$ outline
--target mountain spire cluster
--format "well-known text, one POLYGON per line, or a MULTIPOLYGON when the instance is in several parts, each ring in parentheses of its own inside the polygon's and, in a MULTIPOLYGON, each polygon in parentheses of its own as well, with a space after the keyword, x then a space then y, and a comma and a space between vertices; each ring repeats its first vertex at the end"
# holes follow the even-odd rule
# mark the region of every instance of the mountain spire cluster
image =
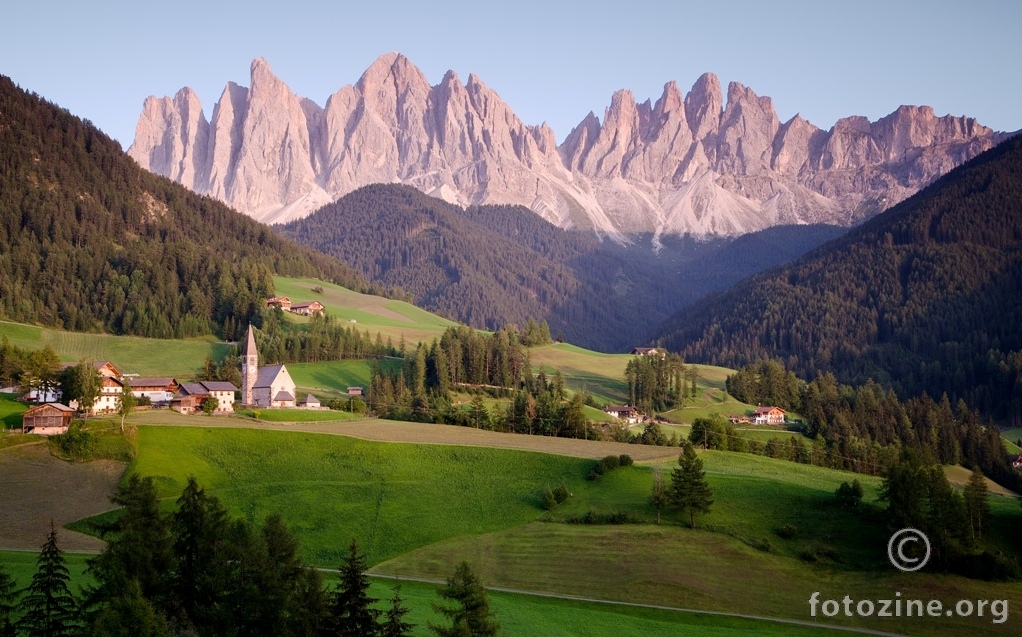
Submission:
POLYGON ((404 183, 451 202, 463 205, 491 203, 524 205, 559 227, 589 229, 623 243, 634 233, 717 235, 738 235, 782 224, 819 223, 850 225, 883 210, 1006 137, 966 117, 936 116, 930 107, 903 106, 875 123, 857 115, 840 120, 827 132, 798 116, 781 123, 769 99, 734 81, 725 95, 715 74, 701 75, 686 96, 672 80, 657 100, 638 103, 629 90, 615 92, 602 120, 591 112, 559 145, 550 127, 525 125, 502 99, 473 74, 464 84, 452 70, 434 87, 405 56, 392 52, 376 60, 355 84, 342 87, 322 106, 294 94, 262 58, 252 62, 249 88, 229 82, 208 121, 194 91, 184 87, 173 97, 147 98, 129 154, 145 168, 221 200, 265 223, 280 223, 302 217, 361 186, 372 183, 404 183))

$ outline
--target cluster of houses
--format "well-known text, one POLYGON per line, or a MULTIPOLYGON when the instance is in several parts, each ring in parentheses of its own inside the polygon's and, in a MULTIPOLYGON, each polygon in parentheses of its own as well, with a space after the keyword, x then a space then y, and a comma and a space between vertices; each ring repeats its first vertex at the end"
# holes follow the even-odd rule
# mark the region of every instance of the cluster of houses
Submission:
POLYGON ((278 308, 296 314, 307 316, 311 316, 321 314, 325 309, 322 303, 315 301, 294 303, 289 297, 272 297, 265 302, 268 308, 278 308))
MULTIPOLYGON (((133 378, 125 376, 113 363, 106 361, 93 363, 101 379, 100 393, 87 413, 93 415, 116 412, 126 384, 136 398, 147 397, 154 407, 166 407, 184 414, 191 414, 202 411, 202 406, 210 397, 216 401, 215 415, 233 413, 239 391, 242 405, 265 408, 303 407, 313 409, 321 408, 320 400, 310 394, 296 401, 296 384, 283 364, 260 367, 253 331, 250 325, 242 352, 242 385, 240 389, 230 382, 220 381, 179 382, 172 377, 133 378)), ((23 432, 45 435, 65 434, 79 406, 75 400, 68 405, 58 403, 59 396, 44 396, 50 400, 29 409, 23 414, 23 432)), ((355 390, 361 395, 361 387, 349 388, 349 395, 355 390)), ((76 363, 63 363, 65 369, 76 363)))
MULTIPOLYGON (((758 407, 751 416, 734 416, 728 419, 734 424, 782 425, 786 423, 786 412, 781 408, 774 406, 758 407)), ((638 424, 646 421, 647 417, 636 408, 631 406, 611 406, 604 407, 604 412, 614 418, 622 421, 630 425, 638 424)))

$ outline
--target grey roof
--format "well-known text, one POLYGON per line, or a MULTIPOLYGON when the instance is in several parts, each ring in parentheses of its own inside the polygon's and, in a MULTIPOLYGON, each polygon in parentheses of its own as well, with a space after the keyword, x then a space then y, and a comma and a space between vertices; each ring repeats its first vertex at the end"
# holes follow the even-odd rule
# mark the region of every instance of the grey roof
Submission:
POLYGON ((155 377, 153 378, 137 378, 128 380, 134 390, 140 387, 165 387, 177 382, 174 378, 166 377, 155 377))
POLYGON ((273 400, 276 401, 293 401, 295 400, 294 396, 290 393, 286 391, 279 391, 273 400))
POLYGON ((285 366, 282 364, 260 367, 257 376, 254 387, 259 388, 270 387, 273 381, 285 366))
POLYGON ((242 351, 242 356, 254 355, 258 355, 256 347, 252 325, 249 323, 245 344, 242 351))
POLYGON ((299 403, 304 405, 309 404, 321 404, 318 398, 311 394, 307 394, 299 403))
POLYGON ((224 381, 203 381, 199 383, 209 391, 230 391, 235 392, 240 390, 231 383, 224 381))
POLYGON ((28 413, 28 411, 37 410, 44 407, 51 407, 63 412, 74 412, 75 410, 60 403, 43 403, 26 411, 25 413, 28 413))
POLYGON ((209 390, 204 387, 202 383, 182 383, 179 387, 179 394, 183 396, 192 395, 198 395, 207 394, 209 390))

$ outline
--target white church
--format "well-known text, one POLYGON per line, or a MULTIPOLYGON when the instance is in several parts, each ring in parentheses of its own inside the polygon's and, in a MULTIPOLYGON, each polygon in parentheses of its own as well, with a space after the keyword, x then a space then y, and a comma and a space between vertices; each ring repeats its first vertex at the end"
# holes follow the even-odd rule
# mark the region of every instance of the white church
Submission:
POLYGON ((259 367, 258 362, 258 353, 254 338, 253 327, 249 324, 245 345, 242 351, 242 403, 247 406, 266 407, 296 407, 296 384, 283 364, 259 367))

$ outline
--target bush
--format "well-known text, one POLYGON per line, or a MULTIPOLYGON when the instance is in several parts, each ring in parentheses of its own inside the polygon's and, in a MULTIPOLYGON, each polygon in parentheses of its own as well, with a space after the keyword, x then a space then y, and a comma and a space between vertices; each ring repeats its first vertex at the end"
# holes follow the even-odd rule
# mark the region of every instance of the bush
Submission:
POLYGON ((82 424, 76 421, 71 424, 67 433, 54 436, 50 439, 58 452, 59 456, 65 459, 80 462, 89 460, 96 448, 97 440, 95 436, 82 428, 82 424))
POLYGON ((627 454, 621 454, 619 457, 619 466, 624 467, 633 466, 634 462, 631 456, 627 454))
POLYGON ((553 490, 552 494, 557 504, 561 504, 567 500, 570 494, 566 486, 562 485, 557 487, 553 490))
POLYGON ((570 524, 598 525, 642 524, 643 520, 630 514, 622 512, 617 512, 601 513, 591 508, 588 512, 582 515, 569 518, 565 521, 570 524))
POLYGON ((839 486, 835 493, 836 503, 843 508, 855 508, 859 506, 862 500, 864 494, 862 486, 858 479, 854 479, 852 483, 844 482, 839 486))
POLYGON ((783 539, 790 540, 794 538, 798 533, 798 527, 792 524, 788 524, 775 531, 776 535, 783 539))
POLYGON ((628 466, 634 463, 632 459, 628 454, 623 454, 619 456, 610 455, 605 457, 598 461, 595 467, 591 470, 587 476, 587 480, 593 481, 605 474, 610 472, 622 466, 628 466))
POLYGON ((557 506, 558 502, 551 488, 547 485, 544 489, 544 492, 542 498, 542 507, 546 510, 552 510, 557 506))

